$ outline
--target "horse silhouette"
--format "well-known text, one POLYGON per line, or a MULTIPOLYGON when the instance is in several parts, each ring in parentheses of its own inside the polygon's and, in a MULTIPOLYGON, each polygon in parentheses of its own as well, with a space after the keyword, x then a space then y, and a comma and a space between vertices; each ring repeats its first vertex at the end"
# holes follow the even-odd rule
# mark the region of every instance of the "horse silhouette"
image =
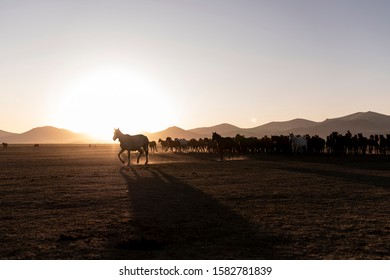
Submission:
POLYGON ((150 141, 149 144, 150 151, 153 153, 157 152, 157 145, 156 141, 150 141))
POLYGON ((139 153, 138 157, 137 158, 137 163, 139 163, 139 160, 144 151, 146 159, 145 164, 149 163, 148 162, 148 155, 149 153, 148 148, 149 142, 148 138, 144 135, 141 134, 132 136, 127 134, 123 134, 120 130, 118 127, 118 129, 114 129, 114 134, 113 139, 115 142, 118 138, 119 140, 121 149, 119 153, 118 152, 118 157, 122 163, 123 164, 125 163, 120 156, 124 151, 128 151, 128 162, 127 164, 129 167, 130 163, 130 152, 133 151, 138 151, 139 153))
POLYGON ((169 147, 168 142, 163 140, 160 138, 158 141, 158 143, 161 143, 162 149, 162 151, 166 151, 164 152, 168 151, 169 147))
POLYGON ((230 159, 233 155, 234 150, 236 145, 235 144, 234 139, 230 137, 223 137, 217 133, 213 131, 212 136, 212 141, 217 142, 218 150, 221 161, 223 160, 223 156, 225 152, 228 152, 229 153, 229 157, 230 159))

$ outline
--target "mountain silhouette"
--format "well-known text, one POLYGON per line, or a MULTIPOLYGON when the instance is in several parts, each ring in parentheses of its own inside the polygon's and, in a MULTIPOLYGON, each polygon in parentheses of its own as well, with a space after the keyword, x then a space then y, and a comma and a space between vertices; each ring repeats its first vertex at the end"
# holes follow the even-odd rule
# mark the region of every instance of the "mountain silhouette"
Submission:
POLYGON ((247 129, 242 133, 245 135, 247 134, 251 136, 262 137, 266 135, 268 136, 273 135, 287 134, 294 131, 301 129, 305 130, 319 124, 316 122, 299 118, 287 121, 270 122, 266 124, 255 127, 256 128, 247 129))
POLYGON ((227 123, 222 123, 224 124, 221 124, 209 127, 204 127, 187 130, 189 131, 196 134, 201 135, 211 135, 213 131, 214 132, 218 132, 220 134, 226 135, 229 136, 235 136, 237 131, 241 131, 243 129, 238 127, 227 123))
MULTIPOLYGON (((259 137, 275 135, 287 135, 292 132, 297 135, 318 135, 324 138, 335 131, 344 134, 349 130, 354 134, 362 133, 366 137, 373 134, 390 134, 390 116, 374 112, 369 111, 367 112, 359 112, 341 117, 329 119, 319 122, 298 118, 292 120, 273 122, 251 128, 242 128, 226 123, 208 127, 202 127, 186 130, 176 126, 173 126, 159 132, 153 133, 144 132, 150 139, 156 141, 160 138, 164 140, 168 137, 176 138, 195 139, 211 137, 212 132, 217 132, 223 136, 233 136, 240 134, 246 137, 259 137)), ((19 134, 0 130, 0 142, 15 143, 83 143, 100 142, 80 133, 75 133, 71 131, 50 126, 45 126, 32 129, 26 132, 19 134)))
POLYGON ((150 141, 151 140, 159 141, 157 140, 160 139, 164 140, 168 137, 176 138, 183 139, 181 138, 190 139, 194 138, 197 139, 204 136, 201 135, 175 126, 172 126, 162 131, 154 133, 144 133, 145 135, 149 137, 150 141))
POLYGON ((287 135, 291 133, 302 135, 308 134, 311 135, 318 135, 324 138, 335 131, 344 134, 349 130, 354 134, 361 133, 366 136, 373 134, 390 134, 390 116, 370 111, 368 112, 360 112, 337 118, 327 119, 322 122, 317 122, 300 118, 286 121, 270 122, 266 124, 251 128, 242 128, 226 123, 209 127, 203 127, 185 130, 175 127, 180 133, 175 134, 176 130, 169 129, 148 135, 151 139, 155 139, 157 135, 164 135, 164 137, 158 137, 164 139, 168 136, 175 138, 186 138, 184 139, 211 137, 212 132, 217 132, 223 136, 233 136, 240 134, 249 137, 259 137, 275 135, 287 135))

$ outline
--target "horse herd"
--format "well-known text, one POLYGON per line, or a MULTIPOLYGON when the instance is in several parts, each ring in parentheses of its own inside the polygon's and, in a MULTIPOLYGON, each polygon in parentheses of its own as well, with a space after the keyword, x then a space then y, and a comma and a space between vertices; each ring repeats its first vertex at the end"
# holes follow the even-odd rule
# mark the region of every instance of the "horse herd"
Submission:
POLYGON ((164 140, 159 139, 158 143, 161 143, 162 151, 183 152, 204 152, 217 153, 221 152, 230 153, 260 153, 285 154, 294 153, 319 154, 323 153, 334 154, 345 154, 364 155, 367 153, 384 155, 390 152, 390 134, 386 135, 372 135, 368 138, 364 137, 361 133, 353 136, 349 131, 344 135, 337 132, 332 133, 324 139, 317 135, 313 136, 308 135, 300 136, 295 136, 292 132, 288 135, 270 136, 272 137, 265 136, 261 138, 253 137, 248 137, 238 134, 234 137, 223 137, 214 131, 211 138, 204 138, 187 140, 168 137, 164 140))
MULTIPOLYGON (((270 136, 272 137, 265 136, 261 138, 253 137, 248 137, 238 134, 234 137, 224 137, 213 131, 211 138, 190 139, 190 140, 167 137, 165 140, 159 139, 158 142, 161 146, 162 152, 188 152, 211 153, 218 154, 221 160, 226 156, 231 157, 235 154, 256 154, 260 153, 271 154, 321 154, 326 153, 334 155, 338 155, 351 154, 355 155, 378 154, 385 155, 390 153, 390 134, 385 135, 372 135, 368 138, 364 137, 361 133, 353 136, 349 130, 345 135, 335 132, 332 133, 324 139, 318 136, 313 136, 307 135, 301 136, 297 136, 292 133, 288 135, 270 136)), ((149 142, 146 136, 141 135, 129 136, 143 143, 142 147, 130 143, 130 138, 127 139, 127 144, 123 146, 121 139, 117 135, 118 133, 116 129, 114 135, 114 141, 118 138, 121 142, 122 149, 118 156, 125 150, 138 150, 140 153, 137 160, 145 152, 147 164, 149 148, 151 152, 158 152, 156 141, 149 142)))
MULTIPOLYGON (((253 137, 248 137, 238 134, 234 137, 224 137, 213 131, 211 138, 190 139, 190 140, 167 137, 165 140, 159 139, 158 142, 161 146, 163 152, 185 152, 208 153, 218 154, 221 160, 227 156, 231 157, 235 154, 321 154, 326 153, 336 155, 362 155, 371 154, 386 155, 390 153, 390 134, 385 135, 372 135, 368 138, 364 137, 361 133, 354 135, 349 131, 344 135, 337 132, 332 133, 324 139, 318 136, 312 136, 308 135, 300 136, 295 136, 292 132, 288 135, 270 136, 272 137, 265 136, 261 138, 253 137)), ((158 152, 157 143, 152 141, 142 134, 134 135, 123 134, 119 129, 114 129, 113 141, 119 139, 121 149, 117 156, 124 165, 121 154, 127 150, 128 166, 130 163, 130 155, 131 151, 138 151, 137 164, 144 153, 146 158, 145 164, 148 164, 149 150, 153 153, 158 152)), ((1 143, 4 149, 8 147, 8 143, 1 143)), ((33 146, 39 148, 38 143, 33 146)))

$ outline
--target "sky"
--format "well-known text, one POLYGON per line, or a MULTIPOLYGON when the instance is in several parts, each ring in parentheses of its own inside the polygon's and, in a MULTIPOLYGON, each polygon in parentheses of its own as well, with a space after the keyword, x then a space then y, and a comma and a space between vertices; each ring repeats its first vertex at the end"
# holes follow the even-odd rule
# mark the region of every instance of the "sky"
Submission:
POLYGON ((34 1, 0 0, 0 130, 21 133, 34 127, 50 125, 106 139, 112 137, 113 128, 119 127, 128 134, 144 131, 155 132, 171 126, 178 126, 185 129, 228 123, 244 128, 253 127, 269 122, 302 118, 318 121, 364 111, 373 111, 390 115, 390 0, 197 0, 107 0, 38 0, 34 1))

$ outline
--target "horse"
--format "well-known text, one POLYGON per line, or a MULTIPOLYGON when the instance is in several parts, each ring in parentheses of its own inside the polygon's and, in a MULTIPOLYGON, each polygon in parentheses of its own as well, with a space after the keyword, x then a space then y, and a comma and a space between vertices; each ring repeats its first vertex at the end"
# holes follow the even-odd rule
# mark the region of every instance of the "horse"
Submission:
POLYGON ((8 143, 3 142, 2 145, 4 149, 8 147, 8 143))
POLYGON ((168 142, 163 140, 160 138, 158 141, 158 143, 161 143, 162 149, 162 151, 166 150, 164 151, 167 152, 169 148, 169 146, 168 142))
POLYGON ((218 149, 219 151, 219 155, 222 162, 223 158, 223 154, 225 150, 229 151, 230 153, 229 157, 230 159, 233 155, 233 152, 236 145, 234 139, 230 137, 223 137, 217 133, 216 132, 212 132, 212 141, 217 142, 218 149))
POLYGON ((167 137, 166 140, 166 141, 168 144, 169 149, 170 149, 172 153, 174 148, 175 150, 175 152, 181 152, 181 144, 177 139, 177 138, 174 140, 173 141, 171 137, 167 137))
POLYGON ((271 145, 271 151, 280 154, 287 154, 291 153, 292 149, 292 146, 290 142, 289 136, 282 135, 278 136, 276 135, 272 135, 271 138, 272 147, 271 145))
POLYGON ((325 140, 317 135, 311 137, 308 135, 306 136, 308 149, 309 153, 316 154, 321 154, 324 152, 325 146, 325 140))
POLYGON ((366 151, 368 144, 368 139, 361 134, 363 133, 358 133, 358 138, 359 146, 362 152, 362 155, 366 155, 366 151))
POLYGON ((291 140, 292 149, 294 153, 300 152, 301 154, 303 151, 307 152, 307 139, 303 137, 299 136, 294 136, 293 132, 292 134, 291 132, 289 135, 290 142, 291 140))
POLYGON ((189 146, 188 143, 188 142, 190 142, 185 139, 181 139, 175 138, 175 140, 174 141, 179 143, 180 145, 180 149, 181 151, 185 150, 183 151, 188 151, 189 146))
MULTIPOLYGON (((328 137, 327 135, 326 146, 329 154, 339 155, 343 155, 345 152, 345 144, 346 140, 344 136, 340 134, 336 131, 333 131, 328 137)), ((355 135, 353 138, 352 136, 352 149, 356 151, 355 148, 356 139, 355 135)))
POLYGON ((149 148, 152 153, 158 152, 157 151, 157 145, 156 141, 150 141, 149 144, 149 148))
POLYGON ((131 165, 130 164, 130 152, 133 151, 137 151, 140 153, 139 154, 137 158, 137 163, 139 163, 139 160, 144 150, 146 159, 145 164, 149 163, 148 162, 148 155, 149 153, 148 148, 149 142, 148 138, 144 135, 141 134, 132 136, 127 134, 123 134, 120 130, 118 127, 118 129, 114 129, 114 134, 113 139, 115 142, 118 138, 119 140, 121 149, 119 153, 118 152, 118 157, 122 163, 122 164, 126 163, 121 159, 121 155, 124 151, 128 151, 128 161, 127 166, 131 165))

